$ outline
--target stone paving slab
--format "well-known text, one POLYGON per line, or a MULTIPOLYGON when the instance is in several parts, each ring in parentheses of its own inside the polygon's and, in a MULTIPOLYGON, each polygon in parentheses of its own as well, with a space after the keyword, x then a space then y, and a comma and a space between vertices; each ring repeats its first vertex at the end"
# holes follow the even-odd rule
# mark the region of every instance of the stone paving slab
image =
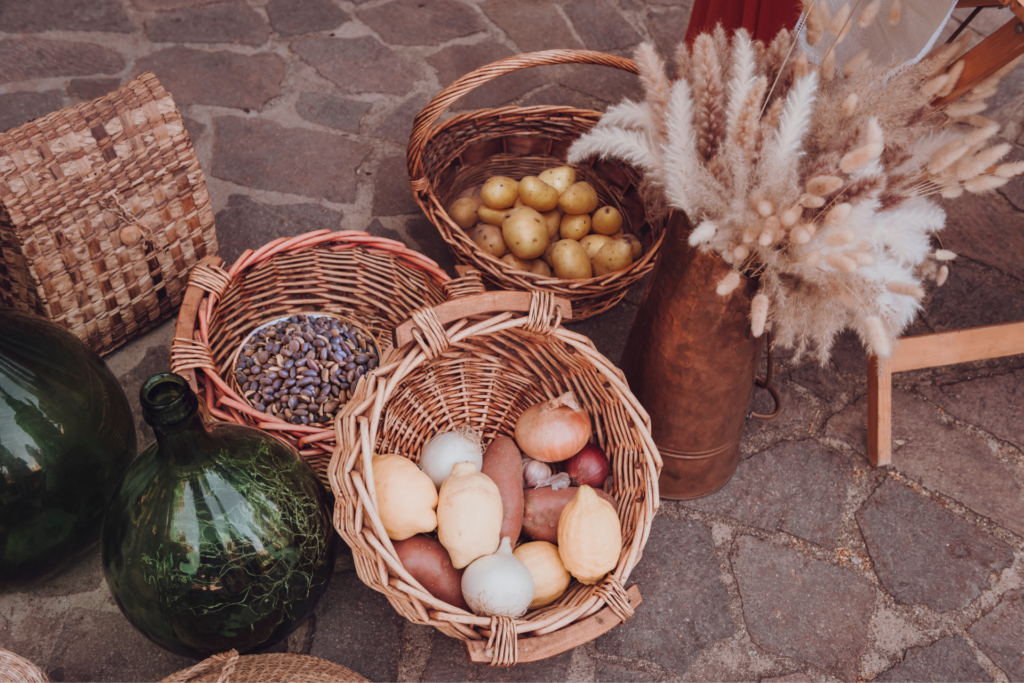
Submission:
MULTIPOLYGON (((785 404, 775 422, 747 421, 740 472, 725 489, 699 502, 663 502, 643 556, 630 578, 646 597, 633 620, 597 640, 546 662, 502 670, 468 665, 456 640, 401 619, 385 599, 359 582, 346 549, 341 550, 334 580, 314 616, 274 650, 321 655, 378 680, 746 681, 929 680, 1024 680, 1019 634, 1024 632, 1024 462, 1020 398, 1024 356, 909 373, 896 378, 895 465, 872 472, 865 461, 865 356, 859 340, 849 333, 838 338, 830 364, 798 363, 778 349, 775 380, 785 404)), ((0 130, 110 91, 149 68, 175 97, 205 173, 225 260, 273 239, 316 229, 357 229, 401 241, 453 272, 454 258, 412 199, 404 165, 412 120, 440 90, 471 70, 506 56, 550 48, 589 48, 627 56, 642 39, 669 51, 689 23, 689 0, 0 0, 0 130)), ((0 592, 0 646, 32 658, 55 680, 156 680, 192 663, 151 645, 120 616, 103 583, 96 549, 41 586, 0 592)), ((942 245, 960 253, 946 286, 930 293, 913 334, 1024 319, 1024 183, 1014 182, 990 195, 950 201, 942 245)), ((641 93, 633 74, 597 66, 550 66, 511 73, 468 94, 443 116, 479 107, 548 104, 598 109, 641 93)), ((137 392, 143 378, 167 368, 172 320, 107 357, 134 406, 142 447, 153 439, 138 415, 137 392)), ((614 363, 636 350, 625 343, 644 288, 639 284, 613 310, 571 328, 589 336, 614 363)), ((1009 75, 992 106, 1017 159, 1024 153, 1024 66, 1009 75)), ((978 39, 1002 22, 988 9, 968 30, 978 39)), ((754 410, 769 408, 764 392, 756 392, 754 410)))

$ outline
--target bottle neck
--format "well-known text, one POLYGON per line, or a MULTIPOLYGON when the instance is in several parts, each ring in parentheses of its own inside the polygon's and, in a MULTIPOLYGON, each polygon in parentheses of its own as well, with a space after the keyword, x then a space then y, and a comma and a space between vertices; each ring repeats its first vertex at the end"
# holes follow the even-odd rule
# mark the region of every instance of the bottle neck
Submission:
POLYGON ((194 465, 209 457, 212 438, 198 411, 198 399, 185 379, 173 373, 164 373, 152 377, 145 382, 140 391, 140 400, 145 421, 152 427, 157 438, 158 452, 162 459, 176 466, 194 465))

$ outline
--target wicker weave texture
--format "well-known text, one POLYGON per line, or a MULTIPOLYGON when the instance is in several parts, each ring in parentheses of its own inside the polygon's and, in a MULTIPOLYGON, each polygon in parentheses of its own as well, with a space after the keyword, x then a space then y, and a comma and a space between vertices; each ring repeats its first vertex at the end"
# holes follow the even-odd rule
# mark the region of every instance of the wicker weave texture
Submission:
POLYGON ((68 328, 99 353, 105 353, 152 328, 172 314, 182 301, 190 268, 217 249, 214 220, 204 176, 181 117, 172 99, 152 73, 144 73, 118 90, 90 102, 64 109, 0 134, 0 303, 33 311, 68 328))
POLYGON ((441 115, 454 101, 481 85, 500 76, 534 66, 561 64, 593 64, 637 72, 633 60, 603 53, 581 50, 554 50, 513 56, 482 67, 464 76, 440 92, 416 118, 408 148, 408 171, 416 201, 452 250, 458 262, 480 270, 486 282, 494 288, 546 292, 573 302, 573 320, 582 320, 604 312, 622 300, 629 288, 651 271, 664 234, 665 218, 648 216, 639 194, 642 174, 628 165, 592 160, 578 167, 578 176, 594 185, 602 201, 620 209, 625 217, 624 229, 636 235, 644 246, 644 255, 625 270, 583 280, 565 280, 521 271, 481 251, 445 211, 460 191, 498 173, 518 178, 563 164, 572 141, 592 128, 602 115, 596 111, 554 106, 508 107, 463 113, 435 126, 441 115))
POLYGON ((0 649, 0 683, 47 683, 48 679, 45 674, 29 661, 11 652, 0 649))
POLYGON ((194 666, 166 677, 159 683, 273 683, 277 682, 298 683, 370 683, 367 679, 345 667, 313 656, 284 653, 240 656, 233 650, 228 653, 212 656, 194 666))
POLYGON ((198 379, 213 417, 271 431, 295 446, 326 482, 326 467, 335 446, 334 429, 292 424, 254 410, 238 393, 232 377, 232 357, 249 333, 267 321, 299 313, 331 313, 357 321, 377 339, 382 362, 390 355, 392 329, 419 308, 434 305, 445 300, 444 284, 450 280, 435 262, 397 242, 355 231, 334 232, 322 230, 290 238, 277 239, 256 251, 247 251, 228 270, 205 262, 194 270, 189 286, 203 296, 192 297, 199 306, 183 305, 172 347, 171 364, 173 372, 201 369, 198 379))
POLYGON ((662 461, 650 434, 649 417, 628 389, 622 373, 597 351, 588 338, 562 328, 551 307, 552 295, 534 291, 528 315, 507 311, 482 316, 473 306, 492 294, 465 297, 466 316, 443 327, 430 308, 416 313, 416 343, 407 345, 363 383, 336 422, 340 440, 327 474, 336 497, 333 523, 351 548, 360 580, 383 594, 404 617, 416 623, 433 625, 444 633, 463 640, 494 640, 495 665, 515 664, 518 639, 552 633, 582 620, 608 605, 622 620, 630 617, 631 611, 622 589, 643 551, 659 501, 657 484, 662 461), (473 615, 433 597, 402 566, 380 520, 376 504, 371 459, 375 453, 399 453, 417 462, 425 442, 440 432, 466 425, 482 433, 485 445, 499 434, 512 435, 517 418, 529 406, 572 390, 593 421, 595 438, 613 462, 610 493, 616 498, 623 536, 622 552, 615 570, 598 585, 587 586, 574 582, 557 602, 514 620, 473 615))

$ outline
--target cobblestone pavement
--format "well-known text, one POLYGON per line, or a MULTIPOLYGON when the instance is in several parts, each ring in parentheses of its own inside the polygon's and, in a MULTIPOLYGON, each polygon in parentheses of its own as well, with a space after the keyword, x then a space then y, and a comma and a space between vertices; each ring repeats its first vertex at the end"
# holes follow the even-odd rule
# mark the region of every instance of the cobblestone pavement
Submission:
MULTIPOLYGON (((778 378, 786 409, 776 421, 749 423, 739 472, 721 492, 699 501, 664 502, 634 580, 646 598, 631 622, 570 653, 536 664, 501 671, 466 664, 460 644, 428 628, 405 623, 386 601, 360 583, 344 550, 333 584, 314 617, 276 649, 314 654, 346 665, 374 680, 760 680, 777 681, 890 680, 1024 680, 1024 357, 901 374, 894 392, 896 466, 874 471, 865 460, 865 357, 855 337, 843 337, 828 368, 782 362, 778 378)), ((103 94, 145 70, 156 72, 183 110, 211 190, 223 257, 231 261, 247 247, 316 228, 362 229, 401 240, 450 268, 453 259, 411 198, 403 162, 412 118, 438 90, 469 70, 506 55, 551 47, 582 47, 624 54, 645 38, 667 50, 685 31, 690 7, 667 0, 226 0, 0 0, 0 131, 55 109, 103 94)), ((54 680, 156 680, 193 663, 152 646, 122 618, 103 584, 97 550, 50 582, 31 590, 0 595, 0 646, 34 660, 54 680)), ((952 203, 943 245, 960 253, 948 285, 932 295, 915 333, 1024 319, 1024 183, 1017 182, 990 196, 952 203)), ((463 109, 518 103, 551 103, 601 108, 636 90, 631 77, 596 67, 546 67, 505 77, 455 103, 463 109)), ((169 322, 108 358, 132 399, 144 377, 168 367, 169 322)), ((614 311, 579 326, 613 361, 621 357, 639 295, 636 290, 614 311)), ((1007 138, 1024 152, 1024 69, 1007 78, 994 106, 1007 138)), ((1006 20, 1004 10, 985 10, 976 29, 983 35, 1006 20)))

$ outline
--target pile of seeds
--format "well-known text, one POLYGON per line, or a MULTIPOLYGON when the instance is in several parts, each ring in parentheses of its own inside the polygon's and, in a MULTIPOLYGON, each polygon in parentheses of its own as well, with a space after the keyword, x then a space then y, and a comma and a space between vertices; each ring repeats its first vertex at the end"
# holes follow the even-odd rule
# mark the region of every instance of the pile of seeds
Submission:
POLYGON ((379 357, 374 341, 358 328, 326 316, 295 315, 260 328, 243 347, 235 367, 235 378, 246 400, 257 410, 291 423, 304 425, 330 423, 339 408, 353 395, 358 380, 368 371, 378 367, 379 357))

